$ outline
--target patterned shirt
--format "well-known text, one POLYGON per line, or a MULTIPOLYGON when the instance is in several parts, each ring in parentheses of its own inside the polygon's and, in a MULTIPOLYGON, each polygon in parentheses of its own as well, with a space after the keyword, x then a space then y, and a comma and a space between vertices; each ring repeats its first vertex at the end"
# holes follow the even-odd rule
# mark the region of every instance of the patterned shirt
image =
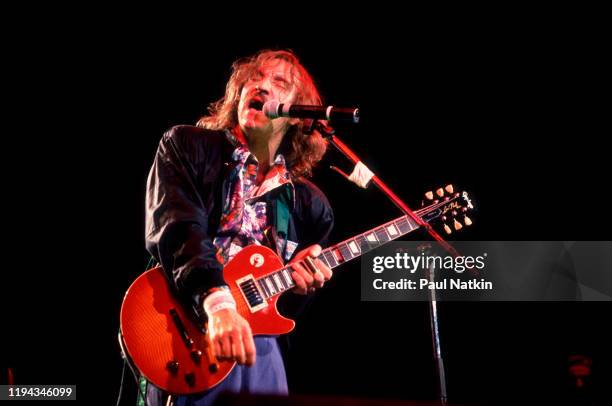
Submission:
MULTIPOLYGON (((237 147, 232 154, 233 168, 225 182, 227 195, 223 197, 223 204, 220 225, 213 243, 217 249, 217 259, 221 264, 225 264, 230 260, 243 248, 251 244, 262 245, 265 238, 264 234, 270 225, 267 205, 262 197, 280 187, 289 188, 292 196, 294 197, 294 187, 283 156, 278 153, 261 186, 256 183, 259 166, 257 159, 248 149, 245 145, 239 143, 232 134, 227 134, 237 147)), ((297 244, 278 237, 276 243, 278 249, 286 261, 290 258, 297 244)))

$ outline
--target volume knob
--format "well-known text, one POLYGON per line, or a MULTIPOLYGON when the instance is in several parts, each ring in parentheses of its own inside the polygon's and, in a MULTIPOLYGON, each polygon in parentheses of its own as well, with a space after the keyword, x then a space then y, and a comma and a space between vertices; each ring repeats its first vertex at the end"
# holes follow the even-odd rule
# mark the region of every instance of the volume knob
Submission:
POLYGON ((168 370, 172 375, 176 375, 179 369, 179 362, 174 360, 167 362, 166 367, 168 370))
POLYGON ((190 372, 186 374, 185 375, 185 380, 188 385, 192 387, 193 385, 194 387, 195 383, 196 377, 194 372, 190 372))

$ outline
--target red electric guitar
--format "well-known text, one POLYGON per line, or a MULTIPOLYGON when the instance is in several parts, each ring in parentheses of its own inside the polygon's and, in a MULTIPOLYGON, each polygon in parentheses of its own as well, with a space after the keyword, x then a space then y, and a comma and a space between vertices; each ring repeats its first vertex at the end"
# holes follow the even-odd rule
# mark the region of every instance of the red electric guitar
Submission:
MULTIPOLYGON (((213 355, 203 324, 175 298, 161 267, 156 267, 145 272, 132 283, 124 298, 120 314, 122 348, 133 364, 148 380, 158 387, 172 394, 190 394, 202 392, 213 387, 223 380, 235 366, 235 362, 218 362, 213 355)), ((223 275, 237 304, 237 310, 249 323, 254 335, 277 335, 290 332, 294 328, 295 322, 278 314, 276 303, 280 294, 294 287, 291 266, 285 265, 275 252, 264 246, 251 245, 240 251, 224 268, 223 275)), ((413 231, 419 227, 410 217, 403 216, 322 251, 319 259, 332 268, 359 256, 366 252, 413 231)), ((452 185, 425 194, 431 204, 415 212, 426 222, 442 219, 446 233, 453 231, 448 224, 449 219, 457 231, 463 226, 456 218, 463 219, 464 225, 471 225, 471 220, 464 214, 474 207, 467 193, 454 193, 452 185)))

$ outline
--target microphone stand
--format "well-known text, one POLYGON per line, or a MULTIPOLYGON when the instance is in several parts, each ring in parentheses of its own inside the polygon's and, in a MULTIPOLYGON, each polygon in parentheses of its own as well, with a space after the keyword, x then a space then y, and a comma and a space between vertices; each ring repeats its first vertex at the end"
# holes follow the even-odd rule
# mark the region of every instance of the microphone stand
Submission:
MULTIPOLYGON (((459 256, 458 251, 447 242, 432 228, 430 224, 423 220, 412 211, 381 179, 374 175, 371 179, 372 183, 399 208, 402 212, 408 216, 421 227, 449 253, 455 257, 459 256)), ((444 363, 442 357, 438 324, 438 315, 437 302, 434 291, 430 297, 430 321, 432 332, 432 341, 436 363, 436 369, 438 374, 439 382, 440 401, 442 405, 447 405, 447 395, 444 363)), ((335 135, 335 130, 331 127, 318 120, 314 120, 310 127, 314 126, 325 139, 352 162, 355 166, 361 161, 355 153, 335 135)), ((433 278, 433 269, 430 269, 430 278, 433 278)))
MULTIPOLYGON (((445 368, 441 350, 440 335, 438 321, 437 298, 436 289, 429 289, 429 305, 430 321, 433 349, 433 353, 436 365, 436 369, 438 374, 439 386, 439 394, 441 405, 445 406, 447 405, 448 397, 446 385, 445 368)), ((428 269, 429 273, 428 277, 431 283, 435 283, 435 263, 432 263, 430 268, 428 269)), ((425 247, 422 251, 426 251, 425 247)))
MULTIPOLYGON (((459 256, 459 252, 447 242, 432 228, 430 224, 424 221, 418 216, 380 179, 375 175, 371 178, 371 182, 385 195, 405 214, 415 221, 418 225, 426 230, 429 235, 433 238, 448 252, 454 256, 459 256)), ((357 155, 335 135, 334 129, 318 120, 317 119, 315 125, 320 134, 326 139, 338 150, 350 160, 355 165, 361 161, 357 155)))

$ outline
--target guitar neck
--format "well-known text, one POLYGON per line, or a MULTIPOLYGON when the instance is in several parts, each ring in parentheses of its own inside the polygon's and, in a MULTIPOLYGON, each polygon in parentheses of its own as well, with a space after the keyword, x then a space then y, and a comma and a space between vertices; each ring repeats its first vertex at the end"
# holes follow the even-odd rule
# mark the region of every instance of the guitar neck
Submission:
POLYGON ((332 269, 359 256, 407 234, 420 227, 413 219, 406 216, 402 216, 370 230, 364 233, 351 238, 323 250, 319 258, 322 261, 332 269))
MULTIPOLYGON (((360 256, 365 253, 407 234, 419 228, 418 224, 413 220, 407 216, 402 216, 354 237, 322 250, 321 254, 318 258, 332 269, 340 265, 360 256)), ((294 287, 295 283, 293 279, 291 265, 287 265, 281 269, 259 278, 257 282, 263 295, 267 298, 278 295, 294 287)), ((418 215, 426 211, 422 210, 415 213, 418 215)))

